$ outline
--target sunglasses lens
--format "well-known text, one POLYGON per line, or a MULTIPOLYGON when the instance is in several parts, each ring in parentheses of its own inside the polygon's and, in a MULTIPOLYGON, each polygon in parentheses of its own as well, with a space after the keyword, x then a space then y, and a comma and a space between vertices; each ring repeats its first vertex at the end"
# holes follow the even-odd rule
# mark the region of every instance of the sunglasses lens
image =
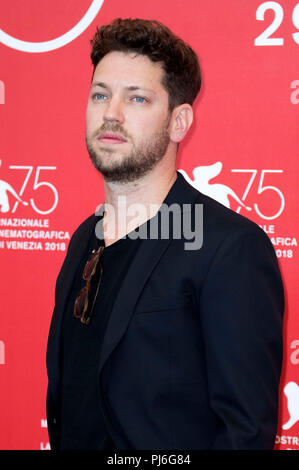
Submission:
MULTIPOLYGON (((88 316, 89 295, 91 280, 95 273, 99 260, 104 249, 102 245, 96 252, 94 249, 90 258, 86 264, 83 273, 83 279, 87 282, 85 287, 81 289, 76 299, 74 307, 74 315, 76 318, 80 318, 81 323, 86 324, 90 323, 90 316, 92 312, 88 316)), ((102 273, 102 267, 101 265, 100 278, 102 273)), ((95 300, 93 300, 92 311, 95 300)), ((95 299, 97 295, 97 291, 95 297, 95 299)))
POLYGON ((80 292, 77 297, 75 302, 74 309, 74 314, 76 318, 80 318, 86 309, 87 307, 87 302, 88 298, 86 285, 80 292))
POLYGON ((94 274, 95 270, 99 260, 101 254, 103 249, 103 247, 101 247, 98 251, 94 251, 91 257, 87 263, 86 264, 83 273, 83 278, 85 281, 89 281, 94 274))

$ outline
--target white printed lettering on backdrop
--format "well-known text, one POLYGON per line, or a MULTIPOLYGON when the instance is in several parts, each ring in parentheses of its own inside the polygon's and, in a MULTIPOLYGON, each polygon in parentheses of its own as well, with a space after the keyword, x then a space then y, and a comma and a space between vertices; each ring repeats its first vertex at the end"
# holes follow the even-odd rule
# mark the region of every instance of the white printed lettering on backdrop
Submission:
MULTIPOLYGON (((279 28, 282 23, 284 16, 284 11, 282 6, 278 2, 272 1, 268 1, 263 3, 256 9, 256 19, 259 21, 266 21, 265 12, 271 10, 275 13, 272 22, 267 27, 259 36, 255 38, 254 42, 255 46, 284 46, 284 38, 280 37, 271 37, 279 28)), ((292 21, 295 28, 299 30, 299 2, 294 8, 292 14, 292 21)), ((295 31, 292 35, 293 39, 297 45, 299 43, 299 31, 295 31)))
MULTIPOLYGON (((4 249, 11 250, 30 250, 50 252, 61 251, 65 251, 67 247, 67 242, 70 238, 70 233, 67 227, 59 227, 55 226, 55 222, 48 218, 40 217, 53 213, 57 206, 59 199, 58 191, 56 187, 50 180, 57 168, 53 166, 27 165, 11 165, 8 167, 10 171, 9 176, 0 180, 0 250, 4 249), (13 181, 16 171, 23 176, 21 182, 16 185, 13 181), (38 219, 32 216, 32 211, 38 214, 38 219), (1 214, 9 216, 6 218, 1 214)), ((2 163, 0 159, 0 168, 2 163)))
POLYGON ((295 89, 296 90, 292 92, 290 96, 290 100, 292 104, 297 105, 295 104, 299 104, 299 80, 293 80, 291 83, 290 87, 293 89, 295 89))

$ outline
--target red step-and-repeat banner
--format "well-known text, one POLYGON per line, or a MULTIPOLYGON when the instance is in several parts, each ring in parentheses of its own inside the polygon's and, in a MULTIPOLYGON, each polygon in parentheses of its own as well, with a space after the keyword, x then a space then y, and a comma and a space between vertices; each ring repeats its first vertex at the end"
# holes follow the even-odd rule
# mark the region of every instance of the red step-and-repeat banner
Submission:
POLYGON ((55 282, 71 236, 76 227, 103 202, 103 180, 90 162, 85 146, 85 113, 92 71, 89 42, 97 26, 109 22, 117 17, 137 17, 162 21, 192 46, 198 55, 202 69, 203 87, 195 103, 195 123, 179 150, 177 167, 196 188, 259 224, 269 236, 275 248, 285 284, 286 306, 284 329, 284 362, 281 380, 279 421, 275 449, 299 449, 299 337, 298 246, 299 226, 297 209, 299 162, 298 139, 299 127, 299 1, 228 0, 208 2, 204 0, 125 0, 26 0, 9 0, 0 4, 0 249, 1 271, 0 294, 0 449, 49 449, 45 405, 47 381, 45 363, 46 342, 53 308, 55 282))

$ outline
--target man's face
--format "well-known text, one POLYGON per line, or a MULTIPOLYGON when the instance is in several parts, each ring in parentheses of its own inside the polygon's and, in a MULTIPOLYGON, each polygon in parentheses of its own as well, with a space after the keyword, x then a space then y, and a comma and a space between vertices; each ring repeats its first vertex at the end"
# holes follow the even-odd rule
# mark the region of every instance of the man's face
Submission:
POLYGON ((103 57, 95 69, 88 102, 86 118, 86 143, 91 160, 107 181, 127 182, 136 180, 147 174, 164 156, 170 140, 168 132, 170 117, 168 106, 168 93, 162 85, 163 70, 160 64, 153 63, 148 57, 129 53, 113 51, 103 57))

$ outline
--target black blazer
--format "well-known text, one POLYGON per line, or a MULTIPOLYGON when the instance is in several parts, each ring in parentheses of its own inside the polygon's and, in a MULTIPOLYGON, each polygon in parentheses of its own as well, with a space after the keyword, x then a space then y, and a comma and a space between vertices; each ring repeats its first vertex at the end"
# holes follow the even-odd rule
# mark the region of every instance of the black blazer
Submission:
MULTIPOLYGON (((274 249, 266 233, 253 222, 197 191, 179 174, 166 199, 168 204, 176 203, 181 206, 203 204, 203 244, 200 250, 185 250, 184 239, 150 239, 142 241, 116 298, 105 336, 99 368, 99 379, 105 423, 117 449, 272 449, 275 441, 278 411, 278 391, 282 359, 282 324, 284 305, 283 285, 274 249)), ((71 238, 67 254, 56 283, 55 306, 50 328, 47 351, 48 388, 47 395, 47 418, 51 449, 59 449, 60 338, 62 318, 82 249, 93 232, 98 219, 93 215, 82 223, 71 238)))

